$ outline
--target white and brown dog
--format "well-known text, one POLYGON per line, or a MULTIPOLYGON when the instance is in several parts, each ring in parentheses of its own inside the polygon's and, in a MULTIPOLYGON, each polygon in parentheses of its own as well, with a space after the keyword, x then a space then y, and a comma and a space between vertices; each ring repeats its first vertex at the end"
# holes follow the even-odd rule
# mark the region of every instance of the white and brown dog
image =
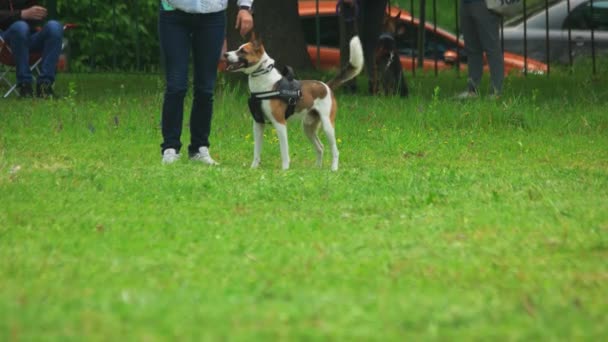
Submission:
MULTIPOLYGON (((336 100, 332 91, 345 82, 353 78, 361 72, 364 63, 362 47, 359 37, 355 35, 350 42, 350 56, 349 65, 342 70, 335 78, 326 83, 314 80, 304 80, 300 81, 301 90, 299 99, 293 104, 293 115, 289 119, 298 117, 302 120, 304 132, 315 148, 317 159, 317 165, 321 167, 323 156, 323 146, 317 134, 319 127, 323 128, 332 152, 332 159, 331 170, 337 171, 339 162, 339 155, 335 135, 335 125, 337 106, 336 100)), ((268 93, 276 90, 283 76, 274 66, 274 60, 267 54, 261 41, 252 33, 250 41, 242 45, 236 50, 225 53, 228 71, 240 71, 248 75, 249 90, 253 94, 268 93)), ((261 110, 265 120, 254 120, 253 128, 254 136, 254 155, 251 167, 256 168, 260 165, 264 125, 264 121, 270 121, 277 132, 280 148, 283 170, 289 169, 290 161, 287 133, 287 117, 288 103, 280 98, 261 99, 261 110)))

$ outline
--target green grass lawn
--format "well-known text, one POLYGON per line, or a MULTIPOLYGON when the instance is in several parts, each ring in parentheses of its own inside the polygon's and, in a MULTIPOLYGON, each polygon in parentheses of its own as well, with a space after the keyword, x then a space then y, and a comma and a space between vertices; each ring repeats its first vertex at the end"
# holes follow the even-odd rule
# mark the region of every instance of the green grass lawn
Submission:
POLYGON ((289 126, 292 170, 281 172, 277 139, 268 127, 261 169, 249 170, 252 154, 251 122, 243 86, 221 82, 216 100, 211 153, 222 165, 211 169, 184 159, 170 166, 161 166, 159 116, 163 85, 158 75, 61 75, 57 90, 67 97, 52 101, 5 99, 0 101, 0 341, 41 340, 380 340, 602 340, 608 336, 608 84, 604 76, 588 80, 588 71, 571 75, 555 71, 550 77, 507 78, 504 95, 498 102, 483 98, 467 103, 452 99, 464 87, 465 77, 420 75, 410 81, 412 97, 407 100, 340 93, 337 132, 341 154, 340 171, 329 172, 329 152, 323 169, 314 168, 314 154, 296 122, 289 126))

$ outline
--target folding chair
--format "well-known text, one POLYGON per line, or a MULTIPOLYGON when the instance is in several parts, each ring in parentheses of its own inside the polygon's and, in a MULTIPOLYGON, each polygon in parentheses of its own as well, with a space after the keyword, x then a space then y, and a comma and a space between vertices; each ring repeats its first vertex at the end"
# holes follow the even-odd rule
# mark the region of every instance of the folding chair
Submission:
MULTIPOLYGON (((11 49, 1 36, 0 39, 0 84, 8 86, 8 91, 1 97, 6 98, 17 89, 17 82, 12 82, 12 76, 15 72, 15 63, 11 49)), ((39 65, 42 61, 42 54, 37 52, 38 53, 30 53, 29 65, 34 77, 38 77, 40 73, 39 65)), ((65 68, 65 56, 61 55, 58 64, 58 69, 61 70, 65 68)), ((64 24, 63 28, 64 32, 71 29, 75 28, 76 24, 64 24)), ((68 41, 64 38, 61 49, 63 53, 68 41)))

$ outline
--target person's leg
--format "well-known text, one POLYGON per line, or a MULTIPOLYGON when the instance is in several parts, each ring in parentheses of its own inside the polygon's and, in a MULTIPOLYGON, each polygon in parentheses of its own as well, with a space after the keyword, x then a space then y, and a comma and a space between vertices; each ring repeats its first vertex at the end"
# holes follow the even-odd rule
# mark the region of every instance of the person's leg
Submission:
MULTIPOLYGON (((356 5, 352 3, 346 3, 342 2, 340 5, 339 26, 340 48, 340 62, 341 68, 347 67, 349 62, 349 43, 352 37, 358 33, 357 20, 357 16, 359 9, 357 9, 356 5)), ((343 87, 351 92, 355 93, 357 89, 357 80, 355 78, 346 82, 343 87)))
MULTIPOLYGON (((376 46, 382 29, 382 25, 387 6, 387 0, 362 0, 361 5, 360 14, 361 18, 360 23, 360 30, 366 70, 369 82, 374 79, 374 66, 375 60, 374 55, 376 46)), ((374 87, 370 85, 370 91, 374 87)))
POLYGON ((481 2, 479 7, 475 11, 475 15, 477 19, 479 30, 479 37, 483 51, 485 51, 489 66, 491 82, 492 85, 491 94, 500 95, 504 78, 504 59, 500 41, 499 29, 500 23, 500 16, 489 11, 483 2, 481 2))
POLYGON ((56 68, 62 48, 63 30, 63 25, 57 21, 51 20, 44 25, 42 30, 31 35, 30 42, 30 52, 42 52, 42 60, 39 66, 40 72, 38 79, 38 84, 51 84, 55 82, 56 68))
POLYGON ((479 27, 477 22, 478 16, 476 15, 479 11, 480 6, 485 6, 484 2, 480 2, 469 4, 461 3, 460 14, 460 25, 462 34, 463 34, 465 46, 465 52, 467 57, 468 79, 468 91, 477 93, 483 72, 483 52, 481 43, 479 37, 479 27))
POLYGON ((16 78, 18 84, 29 84, 31 89, 32 75, 29 66, 29 45, 30 29, 28 24, 24 21, 17 21, 10 26, 7 30, 2 33, 2 37, 11 48, 16 67, 16 78))
POLYGON ((192 19, 193 29, 192 42, 194 69, 194 95, 190 120, 191 142, 188 148, 190 156, 198 153, 200 147, 210 147, 209 138, 213 113, 213 98, 218 69, 217 71, 220 56, 225 36, 226 18, 225 11, 215 13, 194 15, 192 19))
POLYGON ((191 40, 190 35, 190 31, 186 24, 188 14, 178 11, 161 11, 159 15, 159 21, 158 26, 159 30, 160 44, 165 74, 166 85, 162 110, 162 128, 163 142, 161 145, 161 152, 169 148, 174 148, 178 153, 182 145, 180 139, 182 130, 183 120, 184 100, 187 89, 188 77, 188 66, 191 40))

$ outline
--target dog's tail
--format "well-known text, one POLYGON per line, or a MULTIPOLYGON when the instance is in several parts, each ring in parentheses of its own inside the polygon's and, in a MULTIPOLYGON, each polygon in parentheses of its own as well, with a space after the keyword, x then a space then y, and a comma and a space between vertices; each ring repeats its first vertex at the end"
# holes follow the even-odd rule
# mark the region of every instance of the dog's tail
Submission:
POLYGON ((355 36, 350 40, 349 47, 350 54, 349 61, 349 65, 342 69, 338 75, 327 83, 331 89, 335 89, 350 80, 357 76, 361 71, 363 67, 364 63, 364 59, 362 45, 359 36, 355 36))

